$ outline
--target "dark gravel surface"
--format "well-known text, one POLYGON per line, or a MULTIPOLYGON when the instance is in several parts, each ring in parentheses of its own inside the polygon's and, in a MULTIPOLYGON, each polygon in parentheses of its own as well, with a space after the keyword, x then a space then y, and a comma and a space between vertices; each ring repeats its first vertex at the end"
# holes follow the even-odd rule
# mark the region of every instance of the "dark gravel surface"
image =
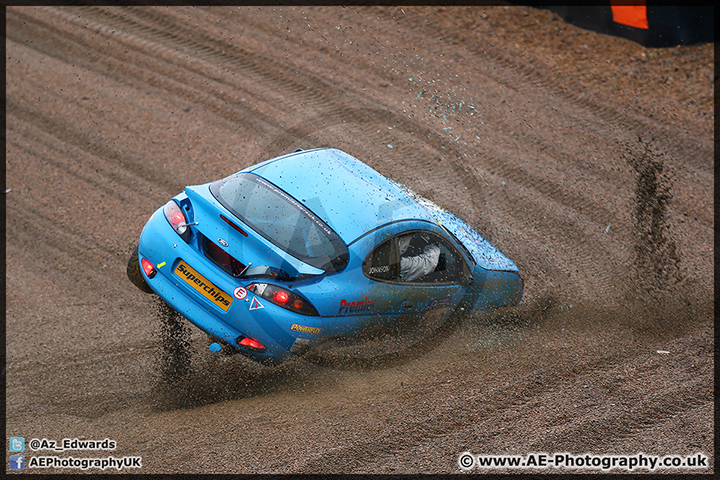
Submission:
MULTIPOLYGON (((459 473, 460 452, 489 455, 569 452, 575 454, 708 455, 710 467, 699 470, 658 469, 654 472, 714 472, 713 239, 714 44, 648 49, 630 41, 575 28, 548 11, 522 7, 267 7, 193 8, 7 7, 6 12, 6 437, 115 439, 115 451, 24 452, 69 457, 142 456, 142 467, 129 473, 459 473), (434 347, 399 364, 359 370, 327 369, 302 360, 270 372, 254 372, 235 357, 215 358, 207 349, 205 336, 187 324, 192 372, 183 379, 170 379, 162 371, 162 312, 153 296, 140 293, 125 277, 126 262, 149 215, 187 185, 201 184, 294 148, 338 147, 464 218, 519 265, 527 291, 520 306, 490 315, 466 318, 434 347)), ((32 473, 83 472, 53 467, 32 473)), ((532 472, 579 472, 552 468, 532 472)))

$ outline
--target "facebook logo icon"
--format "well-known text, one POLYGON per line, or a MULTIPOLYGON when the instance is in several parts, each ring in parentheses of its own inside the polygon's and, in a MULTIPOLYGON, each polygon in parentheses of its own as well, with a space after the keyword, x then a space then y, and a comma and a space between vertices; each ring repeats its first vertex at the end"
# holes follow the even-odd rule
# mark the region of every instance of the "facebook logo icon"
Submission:
POLYGON ((10 437, 9 446, 10 451, 15 452, 20 452, 24 451, 25 446, 25 442, 24 437, 10 437))
POLYGON ((24 470, 25 464, 25 459, 24 455, 20 454, 10 455, 9 466, 10 470, 24 470))

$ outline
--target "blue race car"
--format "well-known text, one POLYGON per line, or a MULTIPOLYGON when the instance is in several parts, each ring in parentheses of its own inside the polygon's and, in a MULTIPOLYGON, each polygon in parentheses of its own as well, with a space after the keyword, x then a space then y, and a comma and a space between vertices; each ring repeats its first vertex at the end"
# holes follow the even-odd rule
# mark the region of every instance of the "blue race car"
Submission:
POLYGON ((188 187, 155 212, 144 227, 137 246, 128 263, 128 277, 141 290, 159 295, 166 303, 211 337, 210 351, 241 354, 271 366, 329 345, 346 347, 361 338, 384 338, 386 350, 417 342, 438 330, 456 312, 483 312, 520 303, 524 288, 517 266, 465 222, 338 149, 322 148, 296 151, 247 168, 225 178, 202 185, 188 187))

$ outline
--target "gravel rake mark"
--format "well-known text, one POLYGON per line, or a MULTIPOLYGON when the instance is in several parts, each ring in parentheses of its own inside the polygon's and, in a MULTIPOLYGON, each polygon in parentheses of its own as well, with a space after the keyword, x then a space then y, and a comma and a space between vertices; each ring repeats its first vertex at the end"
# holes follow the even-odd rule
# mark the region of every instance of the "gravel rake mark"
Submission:
POLYGON ((672 190, 672 180, 668 174, 662 157, 656 152, 652 150, 649 144, 639 139, 642 150, 639 155, 628 154, 626 160, 636 173, 636 179, 633 214, 635 243, 634 247, 635 255, 634 261, 639 279, 647 290, 664 290, 680 281, 680 260, 675 242, 670 236, 670 225, 667 219, 668 206, 673 197, 672 190))

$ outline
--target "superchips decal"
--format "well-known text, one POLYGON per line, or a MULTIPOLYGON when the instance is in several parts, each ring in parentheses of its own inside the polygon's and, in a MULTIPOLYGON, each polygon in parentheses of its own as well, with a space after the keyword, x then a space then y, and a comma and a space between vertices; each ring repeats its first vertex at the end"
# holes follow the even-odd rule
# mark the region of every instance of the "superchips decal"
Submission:
POLYGON ((227 312, 232 302, 232 298, 213 284, 184 262, 180 261, 174 271, 174 273, 199 292, 223 310, 227 312))
POLYGON ((347 302, 349 301, 342 298, 339 309, 338 314, 358 314, 367 312, 371 312, 375 300, 370 300, 366 296, 364 300, 347 302))

